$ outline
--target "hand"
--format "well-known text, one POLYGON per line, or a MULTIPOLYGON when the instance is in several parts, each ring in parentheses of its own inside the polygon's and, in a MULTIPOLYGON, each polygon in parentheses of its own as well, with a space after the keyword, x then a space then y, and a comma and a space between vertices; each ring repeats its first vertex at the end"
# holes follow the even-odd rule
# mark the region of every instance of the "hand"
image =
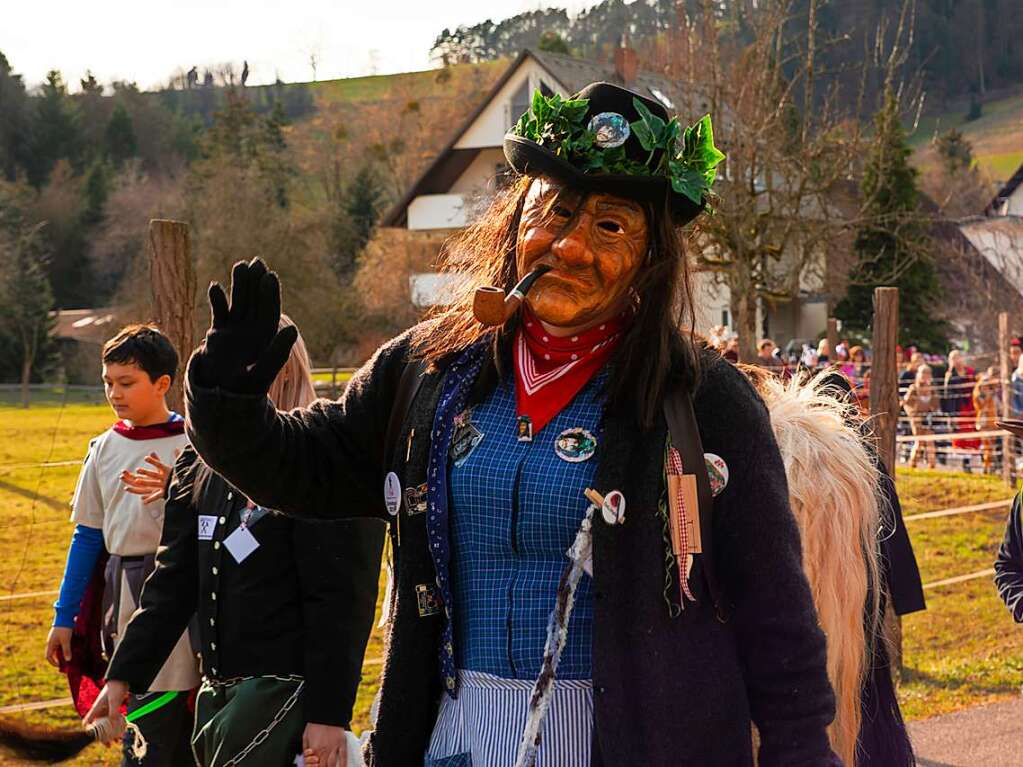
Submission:
POLYGON ((195 355, 196 375, 203 385, 223 388, 234 393, 262 395, 266 393, 278 372, 286 362, 298 332, 293 326, 278 330, 281 312, 280 285, 276 274, 269 271, 260 259, 256 258, 247 263, 242 261, 235 264, 232 273, 231 300, 229 305, 222 287, 213 282, 208 290, 211 310, 211 326, 202 345, 195 355))
POLYGON ((102 733, 106 736, 103 742, 109 745, 120 741, 127 728, 127 723, 120 710, 128 695, 129 689, 125 682, 117 680, 108 680, 83 720, 85 727, 93 725, 100 719, 107 718, 111 723, 112 727, 103 729, 102 733))
POLYGON ((347 744, 344 728, 335 726, 313 723, 308 723, 303 734, 303 757, 306 767, 347 767, 347 744))
POLYGON ((142 496, 142 501, 144 505, 163 499, 168 480, 172 471, 172 467, 162 463, 156 453, 151 453, 144 461, 155 468, 151 470, 140 467, 135 472, 123 471, 121 475, 121 481, 126 487, 126 492, 142 496))
POLYGON ((46 643, 45 656, 47 661, 55 667, 60 668, 62 661, 66 662, 70 661, 72 657, 71 648, 71 639, 73 630, 70 628, 54 626, 49 631, 46 643))

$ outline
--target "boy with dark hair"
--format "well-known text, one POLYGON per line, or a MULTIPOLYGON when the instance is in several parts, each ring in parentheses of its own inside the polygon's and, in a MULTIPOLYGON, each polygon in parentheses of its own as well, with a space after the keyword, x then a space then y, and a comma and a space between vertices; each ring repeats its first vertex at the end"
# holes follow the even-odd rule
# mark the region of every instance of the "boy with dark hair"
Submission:
MULTIPOLYGON (((121 481, 122 475, 146 462, 172 464, 186 442, 182 417, 168 409, 165 398, 177 371, 178 355, 171 343, 154 325, 129 325, 103 346, 102 355, 105 395, 120 420, 90 443, 71 504, 74 528, 51 630, 46 643, 46 659, 54 666, 73 661, 71 639, 76 622, 86 620, 80 610, 86 590, 104 551, 109 552, 104 574, 101 638, 104 652, 108 658, 138 603, 141 586, 151 570, 162 532, 164 509, 163 500, 143 499, 121 481)), ((129 697, 128 712, 149 746, 145 757, 139 760, 130 754, 131 736, 126 737, 123 765, 158 767, 186 764, 191 761, 189 740, 191 728, 186 692, 198 685, 199 677, 195 655, 185 631, 149 689, 129 697)))

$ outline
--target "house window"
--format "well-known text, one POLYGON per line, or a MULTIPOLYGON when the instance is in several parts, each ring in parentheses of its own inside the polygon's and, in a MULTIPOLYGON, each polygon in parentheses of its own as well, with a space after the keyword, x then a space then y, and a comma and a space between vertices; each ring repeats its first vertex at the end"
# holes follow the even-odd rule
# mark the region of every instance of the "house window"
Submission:
POLYGON ((542 79, 540 82, 540 90, 543 96, 548 97, 555 95, 553 89, 548 86, 542 79))
POLYGON ((726 328, 730 328, 730 314, 728 309, 723 309, 721 313, 721 325, 726 328))
POLYGON ((517 123, 519 119, 530 107, 530 95, 529 79, 526 78, 512 96, 510 108, 510 127, 512 127, 517 123))

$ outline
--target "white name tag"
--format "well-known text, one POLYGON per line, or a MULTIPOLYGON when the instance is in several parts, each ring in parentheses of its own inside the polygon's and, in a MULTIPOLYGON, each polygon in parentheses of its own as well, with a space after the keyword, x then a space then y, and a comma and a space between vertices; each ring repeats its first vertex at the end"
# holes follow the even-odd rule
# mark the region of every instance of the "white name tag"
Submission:
POLYGON ((218 518, 214 515, 200 515, 198 518, 198 540, 211 540, 213 537, 218 518))
POLYGON ((259 543, 247 527, 239 527, 224 539, 224 545, 235 560, 239 564, 259 547, 259 543))

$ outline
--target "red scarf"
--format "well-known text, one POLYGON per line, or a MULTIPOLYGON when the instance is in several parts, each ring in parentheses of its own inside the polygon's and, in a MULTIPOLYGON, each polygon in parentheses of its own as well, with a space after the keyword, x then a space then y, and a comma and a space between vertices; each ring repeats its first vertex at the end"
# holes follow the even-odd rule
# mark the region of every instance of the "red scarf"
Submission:
POLYGON ((559 413, 571 401, 608 359, 618 344, 627 326, 627 315, 623 314, 574 336, 557 337, 547 334, 541 323, 527 307, 523 307, 521 326, 515 341, 516 402, 518 419, 529 418, 533 435, 537 433, 559 413))
POLYGON ((118 434, 132 440, 139 440, 160 439, 179 435, 184 433, 184 420, 177 416, 175 420, 172 416, 172 420, 162 423, 145 426, 136 426, 122 420, 114 424, 113 431, 118 434))

